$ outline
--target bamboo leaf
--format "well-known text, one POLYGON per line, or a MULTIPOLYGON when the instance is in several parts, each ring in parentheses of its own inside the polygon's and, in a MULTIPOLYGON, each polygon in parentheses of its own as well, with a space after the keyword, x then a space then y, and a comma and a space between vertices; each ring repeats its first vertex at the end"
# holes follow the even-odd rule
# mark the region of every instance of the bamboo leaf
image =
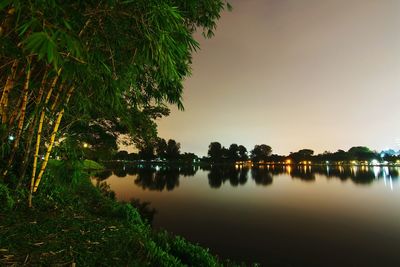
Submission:
POLYGON ((64 21, 63 19, 64 24, 68 30, 72 30, 72 28, 68 21, 64 19, 64 21))
POLYGON ((2 10, 13 2, 13 0, 2 0, 0 3, 0 10, 2 10))

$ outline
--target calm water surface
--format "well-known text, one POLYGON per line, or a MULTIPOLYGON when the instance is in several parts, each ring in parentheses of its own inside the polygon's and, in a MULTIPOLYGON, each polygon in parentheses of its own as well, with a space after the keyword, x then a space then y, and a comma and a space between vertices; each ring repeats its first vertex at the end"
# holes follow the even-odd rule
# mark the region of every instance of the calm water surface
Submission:
POLYGON ((209 248, 214 253, 237 261, 258 262, 263 266, 400 266, 400 196, 399 169, 384 167, 294 167, 267 167, 249 168, 237 166, 215 167, 203 169, 192 167, 164 167, 160 166, 142 167, 125 165, 102 175, 98 179, 106 182, 116 194, 117 199, 128 201, 133 198, 149 202, 156 211, 153 222, 154 228, 162 228, 209 248))

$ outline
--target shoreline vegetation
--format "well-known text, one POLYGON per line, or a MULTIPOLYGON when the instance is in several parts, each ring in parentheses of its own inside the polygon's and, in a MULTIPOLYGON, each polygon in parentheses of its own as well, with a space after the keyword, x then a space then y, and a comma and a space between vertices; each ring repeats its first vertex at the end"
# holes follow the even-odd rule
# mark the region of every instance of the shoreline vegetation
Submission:
MULTIPOLYGON (((183 161, 174 161, 152 160, 148 161, 144 160, 108 160, 103 162, 106 166, 114 163, 118 164, 121 163, 150 166, 157 165, 182 166, 180 165, 207 166, 222 166, 226 165, 231 166, 231 165, 240 166, 273 166, 271 165, 280 166, 329 166, 360 167, 400 167, 400 162, 379 162, 357 161, 353 160, 348 162, 310 162, 312 161, 304 162, 275 162, 271 161, 259 162, 245 161, 229 162, 207 162, 201 161, 190 163, 183 161)), ((103 168, 107 168, 103 166, 103 168)))
POLYGON ((315 155, 314 150, 306 148, 284 155, 273 154, 271 146, 265 144, 255 145, 253 149, 248 151, 246 147, 234 143, 227 147, 222 146, 219 142, 211 142, 208 147, 207 156, 200 157, 190 152, 180 153, 180 144, 172 139, 167 141, 159 137, 154 143, 150 144, 146 147, 139 148, 137 153, 129 153, 123 150, 114 153, 111 157, 100 159, 105 162, 114 161, 123 161, 139 163, 171 164, 229 164, 252 165, 316 165, 359 166, 400 166, 400 152, 393 149, 389 149, 378 152, 371 149, 365 146, 353 146, 347 151, 340 149, 335 152, 326 151, 315 155))
MULTIPOLYGON (((220 259, 205 248, 187 241, 181 237, 173 235, 165 231, 154 231, 146 220, 131 203, 117 202, 107 188, 97 188, 90 183, 89 174, 85 171, 81 171, 86 168, 87 162, 81 164, 81 170, 66 169, 68 162, 49 162, 50 167, 41 191, 36 194, 33 208, 26 207, 26 191, 13 192, 7 189, 4 185, 0 184, 0 198, 4 204, 0 210, 0 265, 11 266, 37 266, 41 265, 78 266, 244 266, 246 265, 220 259)), ((89 166, 93 165, 92 161, 89 166)))

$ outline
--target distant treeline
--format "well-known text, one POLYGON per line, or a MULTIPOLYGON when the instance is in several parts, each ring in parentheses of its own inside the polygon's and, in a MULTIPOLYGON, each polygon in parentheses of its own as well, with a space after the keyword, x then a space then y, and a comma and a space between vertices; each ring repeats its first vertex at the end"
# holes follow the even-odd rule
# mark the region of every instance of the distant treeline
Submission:
POLYGON ((256 145, 249 152, 245 146, 236 144, 231 144, 228 148, 223 146, 218 142, 211 142, 208 148, 208 156, 200 158, 193 153, 180 153, 180 144, 172 139, 167 140, 159 138, 157 142, 140 148, 138 153, 129 153, 126 151, 120 151, 114 155, 113 160, 137 161, 140 160, 148 161, 171 162, 183 162, 190 163, 194 162, 217 163, 230 163, 250 160, 254 163, 310 164, 350 163, 356 161, 356 163, 395 163, 400 161, 400 157, 399 153, 393 150, 389 150, 380 152, 374 151, 367 147, 363 146, 357 146, 351 147, 348 151, 340 150, 333 152, 326 151, 320 154, 314 154, 313 149, 301 149, 296 152, 292 152, 288 155, 280 155, 274 154, 271 146, 264 144, 256 145))

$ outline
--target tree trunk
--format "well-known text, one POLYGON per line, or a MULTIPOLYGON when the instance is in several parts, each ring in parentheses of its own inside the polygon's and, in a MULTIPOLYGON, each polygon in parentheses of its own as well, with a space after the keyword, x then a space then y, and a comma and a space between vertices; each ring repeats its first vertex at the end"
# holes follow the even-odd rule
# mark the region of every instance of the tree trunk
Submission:
POLYGON ((30 190, 28 202, 28 206, 32 208, 32 197, 36 176, 37 164, 39 156, 39 152, 41 140, 43 126, 45 115, 45 109, 48 102, 51 96, 53 90, 56 85, 58 80, 61 73, 61 68, 57 73, 56 77, 54 78, 49 90, 46 96, 41 112, 39 122, 37 133, 36 143, 34 157, 32 173, 31 177, 30 190))
POLYGON ((11 69, 11 73, 8 75, 5 86, 2 93, 0 101, 0 112, 2 123, 4 125, 7 121, 7 115, 8 97, 9 93, 12 89, 14 85, 15 77, 18 64, 18 60, 16 58, 13 62, 11 69))
POLYGON ((2 177, 6 177, 7 174, 13 162, 15 155, 17 152, 23 129, 24 122, 25 120, 26 108, 28 100, 28 95, 30 80, 31 74, 30 59, 28 59, 28 64, 27 69, 26 78, 22 94, 23 94, 22 98, 21 109, 21 114, 19 118, 17 132, 14 142, 13 148, 7 164, 7 166, 2 175, 2 177))
POLYGON ((23 180, 25 176, 28 165, 31 152, 31 145, 32 143, 36 125, 38 121, 38 115, 40 104, 41 103, 44 92, 44 88, 46 84, 47 76, 47 69, 46 69, 42 79, 41 85, 39 89, 38 95, 35 101, 36 103, 34 113, 34 117, 32 122, 29 128, 27 138, 27 142, 26 142, 24 158, 21 165, 21 170, 17 187, 18 189, 22 184, 23 180))
MULTIPOLYGON (((50 143, 47 149, 45 157, 42 163, 40 171, 36 180, 33 188, 33 192, 36 192, 42 178, 44 172, 47 166, 48 160, 54 144, 56 134, 57 134, 60 123, 64 113, 64 107, 59 113, 56 120, 52 134, 50 139, 50 143)), ((68 92, 66 97, 65 104, 68 104, 70 98, 75 87, 71 87, 68 92)))

